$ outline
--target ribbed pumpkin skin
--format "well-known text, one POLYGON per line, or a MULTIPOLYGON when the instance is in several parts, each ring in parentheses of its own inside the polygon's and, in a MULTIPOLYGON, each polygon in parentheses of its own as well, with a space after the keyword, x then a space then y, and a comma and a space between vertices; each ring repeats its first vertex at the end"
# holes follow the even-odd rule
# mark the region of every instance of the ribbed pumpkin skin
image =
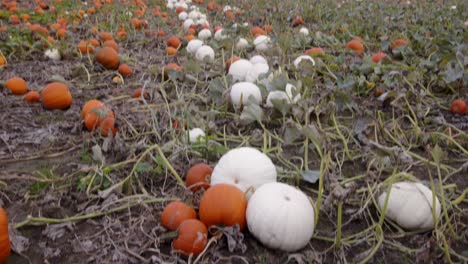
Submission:
POLYGON ((10 255, 10 242, 8 232, 8 219, 6 213, 3 208, 0 208, 0 264, 4 264, 7 260, 10 255))
POLYGON ((47 85, 42 91, 42 102, 45 108, 50 110, 55 109, 65 110, 71 106, 72 102, 72 96, 68 88, 65 84, 58 82, 54 82, 47 85))
POLYGON ((233 185, 227 184, 218 184, 209 188, 204 194, 201 199, 199 209, 199 216, 201 221, 208 227, 215 225, 221 225, 232 226, 238 223, 242 231, 244 229, 246 222, 246 215, 247 200, 243 191, 233 185))
POLYGON ((188 255, 192 254, 197 255, 201 253, 204 249, 207 243, 207 239, 208 233, 206 226, 200 221, 196 219, 189 219, 182 222, 179 227, 178 232, 178 236, 173 242, 172 247, 177 250, 180 250, 184 253, 188 255))
POLYGON ((97 51, 95 58, 95 60, 107 69, 112 70, 116 70, 119 66, 119 59, 118 54, 113 48, 109 47, 103 47, 97 51))

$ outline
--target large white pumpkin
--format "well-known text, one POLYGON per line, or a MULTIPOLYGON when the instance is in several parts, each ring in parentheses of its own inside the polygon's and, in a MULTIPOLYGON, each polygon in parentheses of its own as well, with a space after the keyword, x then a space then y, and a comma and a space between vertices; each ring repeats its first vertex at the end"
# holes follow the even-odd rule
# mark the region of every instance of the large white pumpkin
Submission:
POLYGON ((246 218, 249 231, 263 244, 268 247, 274 249, 280 249, 286 251, 296 251, 306 246, 312 237, 314 230, 314 208, 306 195, 301 191, 293 187, 283 183, 274 182, 265 184, 256 190, 249 200, 246 213, 246 218))
POLYGON ((230 97, 231 101, 235 108, 236 107, 240 107, 241 105, 245 105, 250 101, 248 101, 250 96, 252 96, 253 97, 256 104, 260 104, 262 101, 262 97, 260 89, 257 85, 254 84, 249 82, 242 82, 234 84, 231 88, 230 95, 230 97))
POLYGON ((240 59, 232 63, 229 68, 228 74, 232 76, 234 82, 235 81, 245 81, 246 77, 249 72, 253 70, 253 64, 249 61, 244 59, 240 59))
POLYGON ((221 183, 234 185, 246 193, 247 190, 247 199, 250 193, 265 183, 276 182, 277 176, 276 168, 269 157, 258 150, 250 147, 241 147, 229 151, 222 156, 214 168, 211 178, 211 185, 221 184, 221 183))
MULTIPOLYGON (((433 201, 433 196, 432 191, 421 183, 405 182, 399 182, 392 185, 389 198, 385 217, 394 221, 402 227, 411 230, 434 228, 434 222, 432 213, 433 201)), ((378 198, 378 205, 382 210, 385 203, 387 193, 385 190, 378 198)), ((439 218, 441 211, 441 204, 436 196, 436 205, 435 209, 436 217, 439 218)))

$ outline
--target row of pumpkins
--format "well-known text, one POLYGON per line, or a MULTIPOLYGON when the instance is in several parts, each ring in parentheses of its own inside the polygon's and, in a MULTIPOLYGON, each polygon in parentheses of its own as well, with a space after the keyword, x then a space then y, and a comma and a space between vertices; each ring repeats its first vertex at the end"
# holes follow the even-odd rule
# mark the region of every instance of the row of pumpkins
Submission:
MULTIPOLYGON (((205 163, 199 163, 190 168, 186 175, 186 186, 193 191, 205 189, 198 207, 198 220, 195 209, 181 201, 175 201, 168 204, 164 209, 161 216, 161 225, 171 231, 177 230, 177 236, 172 244, 173 248, 186 254, 200 254, 204 249, 208 240, 208 227, 215 225, 229 226, 238 225, 242 231, 247 226, 249 231, 265 246, 290 252, 299 250, 306 246, 312 238, 315 227, 315 212, 313 204, 310 198, 300 190, 284 183, 277 182, 277 176, 276 167, 268 156, 251 147, 240 147, 227 152, 221 158, 213 169, 205 163)), ((433 196, 432 191, 421 183, 407 182, 398 182, 393 185, 388 196, 388 202, 385 216, 408 230, 429 229, 434 228, 434 219, 432 214, 433 196)), ((387 192, 383 191, 377 199, 381 211, 386 204, 387 192)), ((435 197, 436 204, 435 208, 436 218, 439 218, 441 210, 439 200, 435 197)))

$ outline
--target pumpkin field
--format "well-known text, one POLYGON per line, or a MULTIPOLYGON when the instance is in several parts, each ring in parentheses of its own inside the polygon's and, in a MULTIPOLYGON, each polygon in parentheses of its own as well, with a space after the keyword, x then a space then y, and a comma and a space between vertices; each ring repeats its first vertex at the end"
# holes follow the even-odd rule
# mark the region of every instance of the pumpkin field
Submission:
POLYGON ((341 0, 320 1, 244 0, 33 0, 0 0, 0 264, 45 263, 266 263, 468 263, 468 3, 461 0, 341 0))

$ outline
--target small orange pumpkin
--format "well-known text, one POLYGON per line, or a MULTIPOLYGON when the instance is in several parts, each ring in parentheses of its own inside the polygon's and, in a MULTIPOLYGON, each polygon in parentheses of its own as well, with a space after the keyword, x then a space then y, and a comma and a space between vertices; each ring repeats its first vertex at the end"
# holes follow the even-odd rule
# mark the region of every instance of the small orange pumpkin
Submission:
POLYGON ((27 93, 28 89, 27 84, 25 80, 19 77, 14 77, 9 79, 8 79, 5 84, 5 88, 9 89, 13 94, 17 95, 21 95, 27 93))
POLYGON ((7 61, 6 59, 0 51, 0 68, 1 68, 7 65, 7 61))
POLYGON ((322 48, 318 47, 315 47, 311 48, 305 51, 305 54, 308 55, 324 55, 325 53, 325 52, 322 48))
POLYGON ((110 131, 113 135, 116 135, 117 131, 117 130, 115 127, 115 117, 113 116, 108 116, 102 121, 100 126, 101 128, 101 134, 103 137, 107 137, 110 131))
POLYGON ((31 91, 29 92, 25 95, 24 100, 29 103, 41 102, 40 101, 40 96, 38 92, 36 91, 31 91))
POLYGON ((102 46, 105 47, 109 47, 113 49, 118 53, 119 49, 117 42, 114 40, 108 40, 104 42, 102 46))
POLYGON ((361 41, 357 39, 354 39, 350 41, 346 44, 346 47, 354 51, 359 55, 361 55, 364 51, 364 47, 361 41))
POLYGON ((180 201, 173 201, 166 206, 163 211, 161 217, 161 225, 167 229, 172 231, 177 229, 181 223, 185 220, 190 219, 196 219, 196 213, 194 209, 186 204, 180 201))
POLYGON ((85 103, 82 110, 82 119, 84 120, 86 116, 89 111, 95 108, 102 107, 104 106, 104 102, 103 104, 100 100, 94 99, 92 99, 85 103))
POLYGON ((377 52, 379 53, 375 53, 372 57, 371 60, 375 63, 377 63, 381 61, 385 56, 386 58, 386 54, 382 52, 377 52))
POLYGON ((127 77, 132 75, 132 69, 126 64, 121 64, 118 69, 118 72, 123 76, 127 77))
POLYGON ((209 177, 211 176, 213 169, 212 167, 205 163, 198 163, 190 168, 187 173, 186 176, 186 185, 190 190, 194 192, 199 190, 202 188, 206 190, 210 187, 209 181, 209 177))
POLYGON ((72 103, 72 96, 69 90, 68 86, 63 83, 59 82, 52 82, 45 87, 42 91, 42 102, 44 107, 49 110, 54 109, 59 109, 64 110, 70 107, 72 103))
POLYGON ((167 47, 166 50, 167 55, 172 56, 177 54, 177 49, 172 47, 167 47))
POLYGON ((4 264, 7 260, 10 255, 10 243, 8 231, 8 218, 6 213, 4 209, 0 207, 0 264, 4 264))
POLYGON ((173 241, 172 245, 173 249, 182 251, 184 254, 188 255, 192 254, 197 255, 201 253, 204 249, 207 243, 208 232, 207 228, 204 223, 196 219, 189 219, 182 222, 179 227, 178 232, 177 238, 173 241))
POLYGON ((238 224, 241 230, 244 229, 246 222, 246 211, 247 201, 244 192, 235 186, 227 184, 216 184, 218 185, 211 186, 204 194, 201 199, 199 209, 199 216, 201 221, 208 227, 221 224, 228 226, 238 224))
POLYGON ((119 58, 118 54, 113 48, 109 47, 103 47, 96 51, 95 60, 107 69, 112 70, 114 70, 118 68, 119 64, 119 58))
POLYGON ((88 111, 86 115, 84 120, 86 128, 89 130, 87 131, 92 131, 100 127, 102 122, 108 117, 115 118, 114 113, 109 108, 104 105, 102 106, 93 108, 88 111))
POLYGON ((104 42, 108 40, 114 40, 113 35, 111 33, 107 32, 101 32, 99 35, 99 40, 100 38, 101 42, 104 42))
POLYGON ((167 43, 166 41, 167 47, 171 47, 175 49, 178 49, 181 44, 181 43, 180 39, 176 36, 170 36, 172 37, 168 38, 167 43))
MULTIPOLYGON (((134 91, 134 92, 132 96, 134 98, 140 98, 142 95, 142 90, 144 90, 140 87, 138 88, 134 91)), ((149 99, 150 97, 149 93, 146 91, 144 91, 143 96, 145 99, 149 99)))
POLYGON ((401 46, 406 46, 408 44, 406 39, 399 38, 401 39, 397 39, 392 43, 391 48, 392 50, 397 48, 401 46))

